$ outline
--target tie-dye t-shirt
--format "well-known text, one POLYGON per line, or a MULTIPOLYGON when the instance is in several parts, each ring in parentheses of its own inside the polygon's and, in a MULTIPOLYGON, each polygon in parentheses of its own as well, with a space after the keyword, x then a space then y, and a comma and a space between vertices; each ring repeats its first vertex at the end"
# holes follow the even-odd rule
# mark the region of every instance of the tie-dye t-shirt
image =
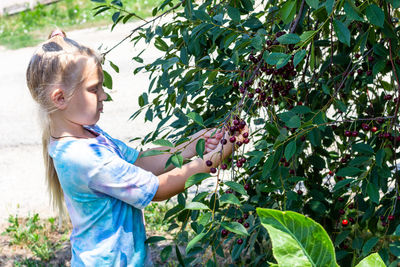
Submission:
POLYGON ((96 125, 84 127, 98 134, 97 138, 81 139, 66 138, 50 142, 49 153, 53 160, 64 194, 66 204, 73 228, 70 238, 72 251, 71 266, 144 266, 150 263, 145 242, 146 237, 142 210, 153 198, 159 186, 158 178, 150 172, 133 165, 139 154, 137 150, 131 148, 121 141, 113 139, 96 125))

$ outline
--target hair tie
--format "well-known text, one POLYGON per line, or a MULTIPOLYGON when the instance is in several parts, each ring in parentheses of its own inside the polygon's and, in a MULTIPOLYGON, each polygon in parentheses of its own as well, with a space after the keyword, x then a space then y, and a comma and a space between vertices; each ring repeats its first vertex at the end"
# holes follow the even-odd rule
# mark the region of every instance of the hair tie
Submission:
POLYGON ((58 35, 65 38, 66 36, 65 32, 59 29, 57 29, 53 31, 50 36, 49 39, 54 37, 58 35))

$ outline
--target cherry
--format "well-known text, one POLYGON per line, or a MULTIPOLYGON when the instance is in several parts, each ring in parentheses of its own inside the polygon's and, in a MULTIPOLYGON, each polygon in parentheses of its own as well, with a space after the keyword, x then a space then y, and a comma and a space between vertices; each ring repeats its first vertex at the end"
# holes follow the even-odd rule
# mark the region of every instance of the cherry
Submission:
POLYGON ((239 146, 240 147, 243 143, 240 141, 238 141, 236 142, 237 146, 239 146))
POLYGON ((363 72, 363 70, 362 69, 358 69, 357 72, 360 76, 363 72))
POLYGON ((223 170, 227 169, 227 164, 223 163, 222 165, 221 163, 221 169, 223 170))
POLYGON ((284 165, 286 167, 287 167, 291 164, 289 162, 285 162, 284 165))
POLYGON ((372 71, 370 70, 369 69, 366 73, 367 76, 371 76, 372 75, 372 71))
POLYGON ((381 215, 380 218, 381 221, 384 221, 385 220, 385 216, 381 215))
POLYGON ((233 192, 233 190, 232 189, 228 189, 228 191, 227 189, 225 193, 228 194, 232 194, 233 192))
POLYGON ((242 163, 245 163, 247 161, 246 158, 243 157, 238 160, 242 163))
POLYGON ((221 236, 224 237, 226 237, 228 235, 229 231, 225 229, 224 228, 221 232, 221 236))
POLYGON ((242 224, 244 222, 243 218, 239 218, 238 221, 238 223, 242 224))
POLYGON ((248 144, 250 140, 247 138, 246 137, 243 141, 244 144, 248 144))
POLYGON ((356 59, 359 59, 361 55, 358 53, 356 53, 355 56, 356 59))
POLYGON ((374 57, 372 56, 368 56, 368 61, 370 61, 370 62, 374 60, 374 57))
POLYGON ((244 222, 244 227, 247 228, 250 226, 248 222, 246 222, 245 224, 244 222))
POLYGON ((357 131, 353 131, 352 134, 353 138, 354 137, 358 136, 358 132, 357 131))
POLYGON ((363 122, 362 127, 364 131, 368 131, 370 129, 369 125, 368 125, 364 123, 363 122))
POLYGON ((343 197, 339 197, 338 200, 339 202, 343 202, 344 200, 344 198, 343 197))
POLYGON ((222 140, 221 138, 221 144, 225 145, 226 143, 227 145, 227 141, 224 137, 222 140))
POLYGON ((294 169, 290 169, 289 172, 291 175, 295 174, 295 170, 294 169))
POLYGON ((375 132, 374 133, 378 130, 376 126, 374 126, 371 128, 371 132, 375 132))
POLYGON ((255 92, 258 93, 262 92, 261 91, 261 89, 260 88, 256 88, 255 92))
POLYGON ((349 216, 348 221, 353 224, 354 222, 355 224, 355 222, 354 218, 350 217, 349 216))
POLYGON ((213 164, 211 160, 207 160, 206 163, 206 165, 210 167, 211 165, 212 167, 212 163, 213 164))
POLYGON ((236 137, 235 136, 231 136, 233 137, 230 137, 229 141, 232 143, 234 143, 236 141, 236 137))
POLYGON ((352 203, 350 203, 348 207, 350 209, 354 209, 354 204, 352 203))
POLYGON ((241 135, 245 138, 247 138, 249 135, 249 133, 247 132, 245 132, 241 135))
POLYGON ((352 134, 352 132, 347 130, 346 130, 344 134, 346 137, 350 137, 352 134))
POLYGON ((298 190, 297 191, 298 196, 299 195, 303 195, 303 191, 300 189, 298 190))
POLYGON ((349 223, 349 221, 345 219, 343 219, 341 223, 342 223, 342 227, 343 225, 344 227, 348 225, 349 223))
POLYGON ((245 184, 244 187, 244 188, 247 192, 250 188, 250 185, 249 184, 245 184))
POLYGON ((233 124, 235 125, 239 125, 240 121, 239 123, 239 120, 235 120, 237 119, 233 120, 233 124))
POLYGON ((243 242, 243 241, 240 237, 237 241, 237 244, 241 245, 243 242))
POLYGON ((217 171, 217 169, 213 167, 211 168, 210 169, 211 174, 212 173, 216 173, 217 171))
POLYGON ((249 215, 248 213, 244 213, 243 216, 244 219, 246 219, 250 216, 249 215))
POLYGON ((393 221, 395 219, 394 215, 389 215, 388 218, 389 221, 393 221))
POLYGON ((243 166, 243 163, 239 161, 237 161, 236 164, 237 167, 239 168, 243 166))
POLYGON ((341 210, 340 208, 339 213, 341 215, 345 214, 345 212, 342 208, 341 210))
POLYGON ((334 172, 333 171, 329 171, 328 175, 329 174, 331 176, 335 175, 334 174, 334 172))

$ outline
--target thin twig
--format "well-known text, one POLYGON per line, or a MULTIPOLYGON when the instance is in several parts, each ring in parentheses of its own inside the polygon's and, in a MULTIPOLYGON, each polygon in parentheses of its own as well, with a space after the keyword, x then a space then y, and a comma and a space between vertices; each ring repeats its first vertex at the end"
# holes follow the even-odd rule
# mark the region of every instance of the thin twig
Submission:
POLYGON ((117 47, 126 40, 130 38, 136 31, 142 28, 148 24, 155 21, 156 20, 163 16, 164 16, 174 10, 181 6, 183 2, 181 2, 179 3, 170 9, 152 19, 144 23, 132 30, 130 34, 124 38, 111 48, 105 52, 102 53, 103 58, 110 52, 117 47))

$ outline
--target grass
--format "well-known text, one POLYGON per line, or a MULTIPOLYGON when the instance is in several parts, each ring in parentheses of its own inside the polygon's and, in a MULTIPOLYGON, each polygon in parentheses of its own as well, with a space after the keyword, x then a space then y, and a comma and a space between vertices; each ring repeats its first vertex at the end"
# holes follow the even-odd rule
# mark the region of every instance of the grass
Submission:
MULTIPOLYGON (((22 218, 17 215, 9 215, 8 222, 5 231, 0 235, 5 237, 6 242, 9 247, 4 250, 0 249, 0 265, 9 263, 11 262, 2 262, 2 258, 6 257, 13 261, 13 266, 47 266, 52 263, 58 266, 68 260, 70 256, 69 239, 73 226, 69 223, 58 229, 57 222, 53 217, 45 219, 40 218, 38 213, 33 215, 22 218), (8 255, 12 252, 13 255, 8 255)), ((146 231, 151 235, 165 236, 168 231, 168 224, 163 222, 163 218, 166 212, 170 207, 163 203, 157 203, 153 202, 145 208, 144 214, 146 222, 146 231)))
MULTIPOLYGON (((48 35, 54 28, 58 27, 68 32, 72 30, 93 27, 99 27, 113 24, 112 16, 119 8, 121 16, 129 13, 133 13, 142 18, 150 17, 153 9, 163 0, 128 0, 122 1, 122 7, 116 4, 111 4, 111 0, 106 0, 106 3, 96 3, 89 0, 62 0, 50 5, 37 5, 33 10, 29 10, 13 15, 5 15, 0 18, 0 45, 10 49, 16 49, 30 46, 34 46, 46 39, 48 35), (96 11, 101 9, 93 9, 102 4, 109 6, 109 9, 95 16, 96 11)), ((130 20, 134 20, 136 16, 132 16, 130 20)))

